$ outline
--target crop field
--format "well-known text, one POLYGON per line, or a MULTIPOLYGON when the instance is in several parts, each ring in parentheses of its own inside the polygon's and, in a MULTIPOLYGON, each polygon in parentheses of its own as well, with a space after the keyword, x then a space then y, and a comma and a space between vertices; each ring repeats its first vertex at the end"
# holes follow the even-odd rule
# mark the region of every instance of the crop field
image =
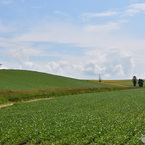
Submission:
MULTIPOLYGON (((132 80, 102 80, 101 83, 104 84, 108 85, 106 84, 111 85, 112 85, 120 87, 124 87, 133 86, 132 80)), ((99 80, 91 80, 89 81, 99 83, 99 80)), ((137 84, 137 86, 138 86, 138 85, 137 84)))
MULTIPOLYGON (((119 82, 115 84, 119 84, 129 86, 133 86, 133 82, 131 81, 127 81, 129 82, 119 82)), ((136 86, 139 86, 137 83, 136 86)))
POLYGON ((89 87, 111 87, 113 86, 108 84, 104 84, 93 82, 88 81, 84 80, 81 80, 70 78, 59 76, 43 73, 33 71, 19 70, 0 70, 0 90, 26 90, 41 89, 60 88, 70 88, 89 87))
POLYGON ((34 102, 24 103, 16 103, 12 106, 6 107, 0 109, 0 144, 4 144, 8 145, 11 144, 20 145, 24 144, 28 145, 39 144, 43 145, 60 144, 58 145, 66 144, 85 145, 89 144, 110 145, 115 144, 119 145, 123 144, 127 145, 142 145, 141 139, 142 135, 145 135, 145 88, 140 89, 134 89, 115 91, 95 93, 75 95, 66 96, 60 97, 53 99, 34 102))
MULTIPOLYGON (((101 80, 102 83, 121 83, 128 82, 132 82, 132 80, 128 80, 130 79, 126 80, 101 80)), ((90 81, 95 81, 99 83, 99 80, 92 80, 90 81)))

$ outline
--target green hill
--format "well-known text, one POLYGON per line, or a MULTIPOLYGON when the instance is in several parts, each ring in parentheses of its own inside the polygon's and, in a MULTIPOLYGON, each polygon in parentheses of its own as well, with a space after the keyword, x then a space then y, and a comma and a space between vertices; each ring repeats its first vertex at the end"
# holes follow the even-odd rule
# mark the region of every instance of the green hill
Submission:
POLYGON ((59 88, 70 88, 89 87, 111 87, 111 85, 104 84, 82 80, 74 79, 50 74, 33 71, 19 70, 0 70, 0 90, 27 90, 40 89, 59 88))

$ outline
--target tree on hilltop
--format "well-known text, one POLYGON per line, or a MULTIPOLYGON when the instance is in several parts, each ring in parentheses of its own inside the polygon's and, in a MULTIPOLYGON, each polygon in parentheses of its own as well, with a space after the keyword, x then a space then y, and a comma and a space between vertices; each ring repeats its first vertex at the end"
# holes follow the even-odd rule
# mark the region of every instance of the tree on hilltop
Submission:
POLYGON ((137 77, 135 76, 134 75, 132 80, 133 82, 133 86, 136 86, 137 81, 137 77))

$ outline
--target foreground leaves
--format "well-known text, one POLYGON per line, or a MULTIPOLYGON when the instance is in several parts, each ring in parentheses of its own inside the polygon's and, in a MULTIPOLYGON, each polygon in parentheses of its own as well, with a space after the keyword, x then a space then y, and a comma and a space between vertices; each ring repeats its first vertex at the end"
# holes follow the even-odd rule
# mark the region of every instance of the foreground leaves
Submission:
POLYGON ((132 90, 128 90, 111 92, 107 92, 88 94, 69 96, 62 97, 49 100, 27 103, 18 103, 13 106, 8 107, 0 109, 0 144, 45 144, 108 144, 142 144, 141 138, 145 133, 144 125, 145 119, 145 89, 136 89, 132 90))

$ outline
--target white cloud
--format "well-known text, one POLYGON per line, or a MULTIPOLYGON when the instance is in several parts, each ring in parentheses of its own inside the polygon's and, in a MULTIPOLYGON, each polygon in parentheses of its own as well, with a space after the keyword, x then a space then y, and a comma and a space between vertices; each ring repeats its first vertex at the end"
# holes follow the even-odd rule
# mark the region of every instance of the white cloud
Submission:
POLYGON ((108 48, 110 49, 105 48, 101 49, 96 48, 91 48, 86 49, 86 50, 82 56, 78 56, 59 54, 59 59, 55 61, 56 60, 50 61, 39 61, 39 56, 51 56, 51 53, 47 53, 42 50, 41 47, 36 49, 37 48, 32 47, 31 44, 19 43, 17 42, 12 44, 10 49, 8 45, 4 47, 8 49, 5 49, 1 52, 7 57, 8 61, 2 62, 6 68, 28 69, 55 74, 65 76, 77 78, 88 79, 95 79, 100 73, 103 79, 118 78, 129 78, 132 71, 133 71, 134 67, 134 60, 133 56, 130 52, 117 48, 108 48), (38 56, 38 61, 36 60, 30 60, 31 56, 35 56, 37 58, 38 56))
POLYGON ((60 60, 44 62, 36 61, 30 61, 28 57, 24 56, 21 59, 22 54, 25 55, 25 53, 18 53, 15 57, 15 66, 22 69, 22 68, 35 70, 60 75, 77 78, 88 79, 93 79, 96 78, 97 80, 100 73, 103 79, 117 78, 121 79, 122 78, 130 78, 131 76, 130 71, 131 73, 134 67, 133 60, 133 58, 131 54, 127 52, 121 51, 118 48, 117 50, 112 48, 113 49, 106 49, 104 53, 104 51, 98 53, 98 56, 97 53, 97 49, 94 57, 94 55, 87 55, 87 54, 81 57, 79 56, 67 56, 62 55, 60 60))
POLYGON ((132 77, 130 73, 133 69, 133 63, 132 61, 133 59, 131 55, 127 56, 121 51, 116 50, 112 49, 112 51, 106 50, 106 52, 101 52, 100 54, 100 58, 92 56, 87 56, 87 55, 83 57, 73 58, 73 56, 71 56, 71 62, 70 59, 63 59, 63 57, 61 61, 52 62, 48 62, 48 63, 43 66, 46 66, 42 69, 46 72, 52 73, 53 74, 64 75, 69 77, 82 78, 82 79, 85 78, 93 79, 96 78, 97 80, 100 73, 103 79, 116 78, 116 79, 119 78, 119 79, 124 78, 128 78, 132 77))
POLYGON ((115 66, 114 65, 113 72, 117 74, 116 75, 120 76, 120 77, 124 75, 124 73, 122 65, 119 64, 115 66))
POLYGON ((130 8, 135 9, 142 11, 145 11, 145 3, 135 3, 137 4, 132 4, 130 7, 130 8))
POLYGON ((99 25, 88 25, 84 27, 84 30, 87 32, 94 32, 92 33, 100 32, 104 33, 105 32, 106 33, 110 31, 118 30, 119 28, 119 24, 118 23, 110 22, 110 23, 99 25))
POLYGON ((130 5, 125 14, 126 15, 128 15, 133 16, 133 15, 138 13, 143 12, 145 13, 145 3, 135 3, 131 5, 130 5))
POLYGON ((31 42, 35 42, 39 41, 43 42, 47 42, 66 43, 72 43, 76 44, 81 47, 101 47, 101 48, 105 46, 108 47, 109 44, 110 46, 110 43, 114 43, 112 39, 112 35, 109 33, 116 31, 118 31, 120 28, 119 23, 115 23, 111 22, 106 24, 98 25, 92 25, 78 26, 74 26, 67 24, 58 22, 58 23, 47 24, 47 23, 44 25, 31 28, 31 31, 13 39, 13 41, 17 42, 22 41, 31 42), (109 35, 111 36, 106 36, 109 35))
POLYGON ((118 12, 114 11, 106 11, 108 12, 98 13, 93 13, 89 12, 81 14, 80 19, 84 21, 87 21, 93 18, 105 17, 109 17, 113 16, 118 15, 118 12))
POLYGON ((1 50, 2 53, 1 56, 5 57, 5 60, 3 64, 5 64, 6 67, 10 68, 14 67, 22 69, 20 68, 32 68, 33 64, 34 63, 30 61, 30 57, 33 56, 39 56, 43 53, 41 49, 39 50, 35 48, 33 48, 29 45, 31 44, 19 43, 14 43, 10 42, 12 43, 8 45, 3 45, 4 49, 1 50))
POLYGON ((103 68, 103 69, 102 73, 104 77, 106 74, 112 77, 116 77, 116 78, 120 76, 121 77, 130 77, 131 72, 133 72, 134 66, 134 60, 133 56, 130 52, 117 48, 111 48, 107 49, 103 49, 103 50, 98 52, 97 50, 88 51, 88 53, 86 52, 92 59, 95 59, 96 57, 96 60, 99 66, 103 68))
POLYGON ((4 50, 5 54, 7 54, 10 58, 14 59, 18 59, 23 61, 22 62, 26 60, 28 60, 29 56, 33 56, 40 55, 40 51, 35 50, 30 48, 21 47, 19 48, 13 48, 4 50))
POLYGON ((113 16, 118 14, 118 12, 114 11, 106 11, 108 12, 98 13, 90 13, 92 12, 84 13, 82 14, 81 17, 83 20, 87 20, 92 18, 101 17, 108 17, 113 16))
POLYGON ((17 43, 20 42, 55 42, 53 43, 75 44, 80 47, 86 47, 96 49, 104 49, 109 47, 116 48, 126 49, 133 52, 144 48, 141 47, 145 45, 145 44, 144 40, 134 39, 127 35, 120 35, 121 32, 120 23, 116 23, 112 22, 106 24, 98 25, 94 25, 74 26, 69 24, 63 23, 58 23, 60 22, 56 23, 44 23, 46 24, 41 23, 41 27, 40 25, 35 25, 35 27, 31 28, 30 31, 12 39, 11 41, 13 41, 17 43))

